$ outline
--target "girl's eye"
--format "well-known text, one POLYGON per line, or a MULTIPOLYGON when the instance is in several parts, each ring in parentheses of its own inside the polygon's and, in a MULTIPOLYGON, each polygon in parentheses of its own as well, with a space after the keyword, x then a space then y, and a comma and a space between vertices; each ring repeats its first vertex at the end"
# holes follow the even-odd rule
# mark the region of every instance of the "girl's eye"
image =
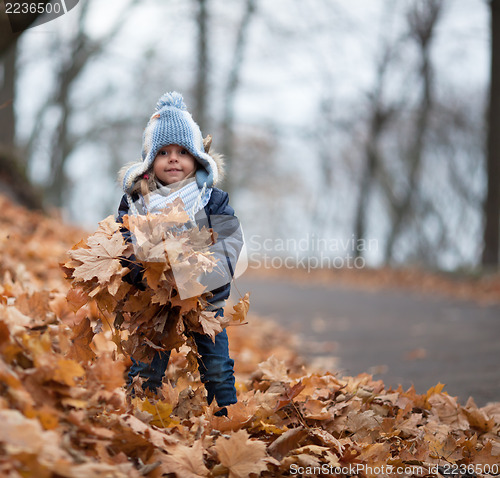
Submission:
POLYGON ((164 150, 162 150, 158 153, 161 155, 167 155, 167 152, 164 150))
POLYGON ((180 154, 183 155, 189 154, 188 153, 188 151, 184 149, 182 150, 181 150, 180 154))

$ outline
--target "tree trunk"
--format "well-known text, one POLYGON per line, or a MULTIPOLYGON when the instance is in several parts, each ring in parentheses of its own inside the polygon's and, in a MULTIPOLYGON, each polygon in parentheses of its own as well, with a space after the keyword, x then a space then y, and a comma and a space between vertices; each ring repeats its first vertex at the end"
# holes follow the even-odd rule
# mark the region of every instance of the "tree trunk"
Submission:
POLYGON ((195 106, 194 111, 194 118, 204 135, 208 126, 207 101, 209 72, 208 51, 208 13, 207 4, 208 0, 197 0, 199 10, 197 19, 198 25, 197 65, 197 70, 196 83, 194 86, 195 106))
POLYGON ((26 173, 26 160, 16 151, 15 138, 15 124, 14 105, 16 70, 17 41, 14 41, 4 52, 2 59, 3 75, 0 79, 1 84, 0 91, 0 193, 5 195, 15 202, 32 209, 41 209, 42 202, 40 193, 30 182, 26 173))
POLYGON ((425 138, 430 127, 429 123, 433 106, 433 74, 430 53, 430 49, 436 28, 442 8, 442 1, 428 0, 424 2, 416 2, 410 10, 408 18, 410 27, 410 33, 419 48, 420 60, 420 74, 422 81, 422 96, 416 113, 415 128, 407 155, 408 168, 407 187, 404 195, 397 203, 393 203, 393 216, 392 227, 385 246, 385 262, 388 263, 393 259, 396 241, 400 236, 406 221, 411 220, 414 210, 412 203, 415 199, 421 165, 425 147, 425 138))
POLYGON ((247 0, 245 10, 239 28, 233 56, 232 66, 228 76, 227 84, 224 97, 224 115, 222 125, 222 152, 226 159, 226 178, 224 182, 224 188, 230 192, 232 188, 231 176, 230 172, 235 149, 234 140, 234 105, 236 97, 236 93, 240 82, 240 76, 248 34, 249 26, 253 15, 256 9, 256 0, 247 0))
MULTIPOLYGON (((18 32, 14 33, 12 30, 8 15, 5 12, 5 2, 0 2, 0 55, 4 55, 8 48, 12 46, 23 32, 18 32)), ((18 19, 22 23, 28 25, 32 24, 41 14, 37 13, 17 13, 18 19)))
MULTIPOLYGON (((384 91, 387 73, 393 55, 391 45, 384 45, 382 54, 378 63, 377 70, 376 84, 370 99, 370 112, 368 137, 365 144, 364 151, 364 162, 362 174, 360 182, 359 193, 354 223, 354 232, 357 244, 366 239, 366 212, 368 208, 373 183, 379 173, 381 159, 380 158, 380 143, 387 124, 395 112, 391 107, 384 105, 384 91)), ((355 256, 358 257, 362 256, 362 248, 356 247, 355 256)))
POLYGON ((3 75, 0 79, 1 84, 0 93, 0 144, 5 148, 14 148, 15 128, 14 106, 15 84, 15 70, 17 47, 17 42, 14 42, 9 49, 6 50, 2 58, 3 75))
POLYGON ((490 93, 488 118, 489 122, 487 144, 487 163, 486 167, 487 177, 487 191, 484 206, 484 214, 485 222, 483 239, 484 243, 482 255, 482 262, 483 266, 494 268, 498 267, 499 263, 500 233, 500 109, 500 89, 499 85, 500 77, 500 0, 490 0, 491 16, 491 50, 490 93))

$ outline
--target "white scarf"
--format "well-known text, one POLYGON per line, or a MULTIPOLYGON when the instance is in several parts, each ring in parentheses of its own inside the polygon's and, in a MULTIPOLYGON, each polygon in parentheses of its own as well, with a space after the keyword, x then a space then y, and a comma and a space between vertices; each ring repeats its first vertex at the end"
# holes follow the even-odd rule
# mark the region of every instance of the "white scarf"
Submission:
POLYGON ((196 213, 205 207, 211 196, 212 189, 205 186, 200 190, 197 185, 195 178, 190 178, 185 185, 179 187, 179 182, 172 185, 161 186, 157 189, 148 194, 146 198, 140 195, 138 201, 133 201, 129 195, 127 199, 129 203, 130 211, 135 215, 151 213, 152 214, 158 214, 176 199, 179 198, 183 201, 185 210, 194 223, 196 213))

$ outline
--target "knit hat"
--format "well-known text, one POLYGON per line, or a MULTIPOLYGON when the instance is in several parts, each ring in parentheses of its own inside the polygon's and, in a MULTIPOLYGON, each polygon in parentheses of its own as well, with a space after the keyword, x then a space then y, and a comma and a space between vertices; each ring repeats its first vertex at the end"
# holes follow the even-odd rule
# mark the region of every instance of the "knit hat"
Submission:
POLYGON ((187 110, 181 94, 176 92, 168 92, 161 97, 156 106, 155 112, 151 117, 144 131, 142 153, 142 162, 135 163, 127 169, 123 177, 122 187, 125 192, 130 194, 136 181, 147 171, 152 168, 156 155, 160 149, 171 144, 177 144, 185 148, 195 158, 199 165, 195 175, 198 187, 212 187, 217 180, 219 174, 217 165, 213 158, 205 152, 201 130, 187 110))

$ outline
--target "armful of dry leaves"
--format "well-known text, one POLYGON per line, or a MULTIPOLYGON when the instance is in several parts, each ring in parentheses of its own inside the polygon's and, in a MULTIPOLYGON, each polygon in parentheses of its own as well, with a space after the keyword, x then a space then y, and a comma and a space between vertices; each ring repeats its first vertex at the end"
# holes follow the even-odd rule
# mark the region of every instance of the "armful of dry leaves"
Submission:
MULTIPOLYGON (((189 331, 209 335, 214 341, 215 335, 231 324, 244 322, 249 305, 247 293, 235 307, 232 314, 216 316, 215 312, 206 309, 211 294, 196 280, 200 275, 213 270, 217 262, 208 250, 213 238, 212 231, 206 228, 187 228, 183 226, 190 220, 179 201, 174 204, 162 214, 133 216, 125 216, 122 226, 111 216, 100 222, 97 231, 85 240, 78 243, 68 253, 71 259, 65 263, 63 268, 72 285, 67 297, 75 311, 87 303, 95 302, 104 320, 114 323, 115 331, 114 339, 120 350, 142 361, 150 361, 156 350, 168 350, 177 349, 186 342, 189 331), (128 283, 122 279, 131 270, 121 265, 128 262, 141 268, 144 279, 139 287, 128 283), (132 232, 133 241, 126 242, 122 233, 123 227, 132 232)), ((195 353, 193 341, 189 339, 188 344, 195 353)))

